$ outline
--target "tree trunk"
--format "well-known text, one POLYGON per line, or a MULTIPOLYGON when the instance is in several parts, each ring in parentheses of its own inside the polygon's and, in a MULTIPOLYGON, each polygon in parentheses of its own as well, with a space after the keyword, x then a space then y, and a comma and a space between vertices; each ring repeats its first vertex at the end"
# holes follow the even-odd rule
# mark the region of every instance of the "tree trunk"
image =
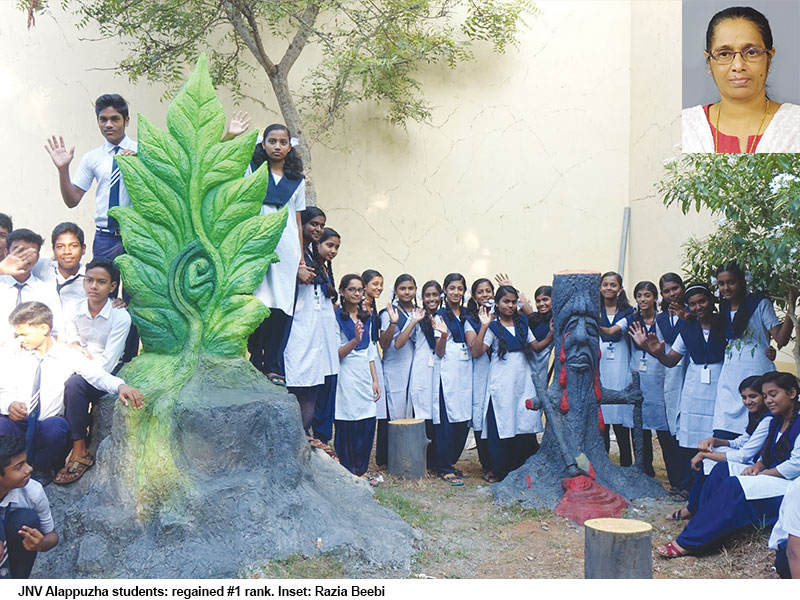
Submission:
POLYGON ((305 135, 300 116, 288 84, 287 74, 277 72, 270 76, 270 81, 283 117, 286 124, 290 130, 292 136, 298 139, 299 144, 295 147, 303 163, 303 170, 305 175, 306 189, 306 206, 316 206, 316 192, 313 183, 311 154, 307 139, 305 135))
POLYGON ((424 479, 426 472, 426 453, 429 442, 425 432, 425 421, 420 419, 397 419, 388 422, 388 460, 387 471, 393 476, 409 479, 424 479))
POLYGON ((640 521, 628 519, 601 518, 588 520, 584 523, 585 531, 585 579, 652 579, 652 557, 651 540, 652 526, 640 521))

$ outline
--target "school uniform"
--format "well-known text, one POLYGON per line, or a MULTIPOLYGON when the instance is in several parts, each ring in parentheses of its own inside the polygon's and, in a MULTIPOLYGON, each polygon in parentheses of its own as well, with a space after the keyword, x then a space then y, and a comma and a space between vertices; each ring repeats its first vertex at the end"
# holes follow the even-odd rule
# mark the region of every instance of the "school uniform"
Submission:
POLYGON ((786 553, 786 548, 789 536, 800 538, 800 478, 796 478, 789 486, 783 498, 779 511, 778 519, 773 528, 768 543, 768 547, 776 551, 775 566, 778 573, 783 579, 791 579, 791 574, 786 553))
MULTIPOLYGON (((491 353, 491 349, 479 357, 472 359, 472 405, 471 422, 479 460, 484 472, 491 470, 487 441, 482 435, 485 426, 486 404, 486 392, 488 385, 491 353)), ((465 332, 471 332, 477 334, 481 327, 480 321, 468 316, 465 325, 465 332)))
POLYGON ((40 483, 31 478, 23 487, 12 489, 0 500, 0 544, 3 550, 0 560, 0 578, 27 579, 30 575, 38 552, 26 550, 23 545, 23 537, 17 533, 24 526, 37 529, 45 536, 55 529, 48 499, 40 483))
MULTIPOLYGON (((284 355, 286 370, 286 383, 289 390, 297 396, 301 406, 301 414, 305 431, 311 427, 320 390, 339 370, 338 350, 339 338, 332 301, 325 294, 327 277, 319 273, 312 283, 298 285, 297 298, 284 355)), ((333 415, 333 407, 329 396, 321 399, 326 403, 323 427, 332 427, 333 415)))
POLYGON ((61 303, 62 310, 66 311, 69 307, 77 304, 87 298, 83 283, 85 278, 85 265, 81 264, 75 274, 69 277, 64 277, 59 270, 57 261, 48 259, 40 258, 32 270, 32 274, 43 281, 47 284, 55 288, 61 303))
MULTIPOLYGON (((618 310, 612 317, 607 316, 604 304, 601 308, 601 323, 603 327, 619 326, 622 332, 609 336, 602 335, 600 345, 601 356, 599 366, 601 383, 603 387, 613 390, 623 390, 631 383, 632 379, 629 365, 630 355, 627 331, 628 325, 627 317, 633 314, 633 309, 618 310)), ((625 420, 632 420, 632 406, 624 405, 602 405, 602 413, 605 424, 623 424, 625 420)))
POLYGON ((800 473, 800 419, 796 419, 782 435, 779 431, 784 419, 773 417, 760 459, 767 469, 776 469, 780 476, 776 477, 761 474, 753 476, 735 475, 746 467, 732 462, 720 463, 713 468, 703 488, 699 509, 676 540, 683 548, 694 551, 710 544, 746 525, 769 526, 777 521, 779 508, 792 480, 797 479, 800 473))
POLYGON ((3 373, 0 379, 0 434, 26 436, 27 443, 28 463, 43 467, 54 467, 62 465, 68 439, 82 439, 86 437, 89 399, 85 397, 67 397, 65 393, 65 382, 75 373, 81 376, 94 388, 110 394, 116 394, 123 380, 104 371, 102 367, 76 350, 60 343, 55 343, 44 357, 21 349, 9 355, 2 363, 3 373), (8 415, 10 405, 18 400, 26 403, 29 416, 21 421, 12 420, 8 415))
POLYGON ((434 470, 436 464, 435 439, 433 421, 433 409, 435 402, 438 406, 438 392, 439 372, 441 361, 435 351, 436 341, 440 334, 431 328, 426 332, 422 327, 422 321, 414 326, 407 343, 412 345, 413 351, 409 381, 409 399, 413 409, 413 418, 425 420, 426 434, 430 442, 427 451, 427 465, 429 470, 434 470))
POLYGON ((730 309, 730 302, 724 299, 720 304, 720 314, 725 323, 726 335, 728 342, 725 359, 719 378, 713 422, 713 429, 720 432, 719 437, 734 437, 743 432, 747 424, 747 411, 741 402, 738 387, 742 380, 753 375, 762 375, 775 370, 775 364, 766 357, 766 350, 770 343, 770 329, 780 324, 771 302, 766 298, 753 294, 748 294, 738 310, 744 310, 749 316, 746 329, 740 337, 734 337, 732 326, 733 314, 730 309))
POLYGON ((67 318, 65 339, 67 343, 78 342, 80 346, 92 355, 92 359, 99 363, 106 372, 114 373, 120 363, 124 350, 131 323, 131 318, 127 310, 123 308, 114 308, 112 299, 108 298, 100 312, 94 317, 90 314, 88 303, 85 299, 76 304, 67 307, 68 318, 67 318))
MULTIPOLYGON (((670 433, 675 436, 677 429, 677 418, 681 392, 685 375, 687 361, 684 356, 679 363, 670 368, 665 368, 664 381, 664 399, 668 424, 670 433)), ((680 320, 678 316, 666 310, 658 313, 656 320, 665 344, 665 354, 669 353, 678 334, 677 324, 680 320)))
MULTIPOLYGON (((336 393, 335 416, 336 426, 335 449, 341 464, 355 475, 360 476, 367 471, 375 431, 376 405, 373 390, 370 365, 379 361, 375 344, 371 340, 368 330, 365 330, 361 340, 340 362, 336 393)), ((336 320, 339 330, 339 341, 341 347, 347 344, 355 338, 355 324, 348 314, 340 308, 336 312, 336 320)))
POLYGON ((35 301, 45 304, 53 312, 53 326, 51 331, 54 336, 63 335, 65 328, 63 313, 61 309, 61 302, 55 288, 50 286, 31 273, 26 281, 21 283, 9 275, 0 275, 0 342, 8 342, 12 340, 14 331, 7 319, 17 305, 26 302, 35 301))
MULTIPOLYGON (((542 350, 534 352, 534 357, 532 363, 533 371, 545 381, 549 384, 548 371, 552 352, 554 345, 552 342, 542 350)), ((540 342, 545 339, 550 333, 550 327, 551 318, 540 322, 535 325, 529 316, 529 325, 535 339, 540 342)))
POLYGON ((85 192, 91 188, 93 181, 98 181, 95 193, 96 208, 94 218, 96 228, 93 246, 93 257, 111 260, 124 252, 118 224, 108 214, 110 205, 131 206, 129 194, 115 159, 119 151, 123 149, 137 152, 137 143, 126 135, 116 146, 107 140, 99 147, 83 156, 72 179, 72 183, 85 192))
POLYGON ((379 345, 380 329, 380 315, 371 311, 369 320, 365 325, 365 335, 369 336, 370 342, 374 347, 374 351, 377 358, 375 365, 380 392, 380 397, 376 405, 376 432, 375 459, 377 465, 383 466, 388 464, 388 422, 390 418, 388 411, 385 384, 385 378, 379 345))
POLYGON ((682 448, 696 449, 699 442, 712 436, 714 408, 717 392, 717 386, 725 353, 725 339, 710 330, 703 330, 699 321, 679 321, 679 332, 672 347, 673 351, 689 358, 680 401, 677 422, 677 441, 682 448))
MULTIPOLYGON (((262 322, 247 342, 251 355, 251 362, 264 373, 272 373, 282 376, 286 373, 282 355, 287 339, 289 323, 294 311, 296 279, 303 252, 300 246, 297 222, 297 215, 306 208, 304 178, 295 179, 273 174, 270 170, 268 188, 260 211, 261 215, 271 214, 286 206, 287 213, 285 226, 275 250, 279 260, 270 264, 264 278, 253 294, 271 311, 269 317, 262 322)), ((253 172, 252 165, 248 169, 246 176, 253 172)), ((263 168, 270 169, 265 161, 263 168)))
POLYGON ((482 438, 487 439, 489 459, 495 477, 502 479, 512 470, 520 466, 528 456, 523 456, 525 437, 542 431, 541 411, 528 410, 524 403, 537 397, 531 374, 531 367, 524 353, 524 348, 535 340, 533 334, 527 326, 520 333, 513 327, 507 327, 494 319, 484 337, 484 344, 491 349, 492 357, 485 399, 485 426, 482 432, 482 438), (502 359, 498 354, 501 335, 506 344, 507 350, 502 359))
POLYGON ((441 309, 436 313, 447 325, 449 332, 446 340, 445 353, 441 359, 439 371, 439 401, 434 403, 432 416, 435 437, 437 470, 442 474, 454 473, 453 465, 458 461, 466 442, 472 411, 472 363, 471 354, 466 343, 464 324, 465 314, 462 307, 462 318, 450 317, 445 309, 441 309))

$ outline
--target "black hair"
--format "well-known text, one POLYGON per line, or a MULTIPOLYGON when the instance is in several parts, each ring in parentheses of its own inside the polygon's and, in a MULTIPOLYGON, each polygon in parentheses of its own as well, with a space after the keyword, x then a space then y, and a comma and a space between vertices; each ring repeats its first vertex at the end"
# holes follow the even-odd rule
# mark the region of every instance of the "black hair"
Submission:
MULTIPOLYGON (((617 297, 617 301, 616 305, 617 311, 622 311, 632 307, 624 290, 623 279, 619 273, 613 271, 609 271, 601 275, 601 283, 606 278, 612 276, 616 278, 620 286, 620 291, 617 297)), ((602 297, 601 302, 602 304, 602 297)))
POLYGON ((800 384, 796 376, 791 373, 785 372, 772 371, 766 373, 760 377, 760 382, 763 390, 763 385, 767 383, 773 383, 788 393, 791 389, 795 389, 798 393, 798 397, 796 400, 796 404, 800 398, 800 384))
POLYGON ((0 435, 0 476, 5 475, 5 469, 11 462, 12 458, 26 452, 26 441, 24 437, 9 435, 0 435))
POLYGON ((742 380, 738 386, 738 390, 740 394, 744 392, 745 389, 752 389, 759 392, 761 391, 762 376, 754 376, 749 376, 742 380))
MULTIPOLYGON (((515 311, 512 317, 515 330, 515 335, 523 340, 523 352, 526 358, 530 360, 534 359, 534 354, 527 343, 527 338, 529 330, 527 320, 521 316, 515 305, 515 311)), ((507 343, 502 333, 504 326, 502 325, 500 312, 496 308, 495 313, 495 318, 500 328, 501 335, 497 336, 498 346, 497 358, 502 360, 508 351, 507 343)), ((519 293, 517 289, 509 285, 501 285, 497 290, 494 297, 496 307, 499 306, 500 300, 505 296, 510 294, 519 299, 519 293)))
MULTIPOLYGON (((396 290, 402 283, 409 282, 413 283, 413 284, 416 289, 417 285, 414 277, 409 274, 405 273, 400 275, 396 278, 394 284, 393 289, 392 302, 397 298, 396 290)), ((416 293, 412 300, 413 305, 415 308, 418 307, 416 293)))
MULTIPOLYGON (((366 286, 373 278, 377 277, 381 277, 383 280, 383 275, 378 271, 374 269, 368 269, 363 271, 361 275, 361 279, 365 287, 364 298, 366 299, 367 295, 366 290, 366 286)), ((369 303, 371 312, 377 315, 377 308, 375 299, 371 298, 369 303)))
POLYGON ((325 227, 319 241, 313 247, 313 258, 315 263, 314 267, 319 277, 323 269, 327 275, 324 292, 327 297, 334 299, 337 297, 337 292, 333 282, 335 281, 331 262, 331 260, 323 261, 319 253, 319 245, 330 238, 337 237, 341 239, 340 234, 331 228, 325 227))
MULTIPOLYGON (((461 281, 466 292, 467 285, 466 280, 462 274, 453 272, 455 273, 450 273, 444 278, 443 288, 445 291, 450 284, 456 281, 461 281)), ((455 316, 445 297, 444 302, 445 312, 449 320, 454 320, 455 316)), ((462 310, 459 319, 462 324, 466 317, 466 313, 462 310)), ((461 303, 463 306, 463 295, 462 297, 461 303)))
POLYGON ((753 8, 738 6, 728 8, 718 12, 711 18, 707 28, 705 40, 707 52, 711 53, 713 37, 717 27, 722 21, 732 19, 743 19, 753 24, 759 31, 763 40, 766 49, 769 50, 773 48, 773 38, 771 28, 767 19, 764 14, 753 8))
POLYGON ((72 222, 64 222, 57 225, 53 230, 51 236, 51 243, 54 248, 58 237, 65 233, 70 233, 76 236, 81 244, 81 245, 85 245, 85 238, 83 230, 76 224, 72 222))
MULTIPOLYGON (((301 220, 301 225, 304 226, 309 223, 313 219, 321 216, 326 220, 327 218, 325 213, 319 208, 315 206, 310 206, 300 212, 301 220)), ((305 251, 309 249, 307 246, 304 250, 305 251)), ((310 247, 311 243, 309 240, 308 244, 310 247)), ((301 234, 305 234, 301 230, 301 234)), ((303 238, 305 242, 305 237, 303 237, 303 238)))
MULTIPOLYGON (((736 261, 728 261, 717 268, 715 273, 717 277, 724 272, 730 272, 741 284, 743 296, 747 294, 746 276, 744 271, 736 261)), ((732 321, 732 329, 734 337, 740 337, 746 329, 750 316, 745 310, 737 310, 732 321)))
POLYGON ((128 119, 129 115, 129 111, 128 104, 122 96, 118 94, 104 94, 97 98, 95 102, 95 112, 98 117, 101 111, 106 108, 111 107, 118 111, 122 115, 124 119, 128 119))
POLYGON ((40 250, 45 240, 41 236, 29 229, 22 228, 11 231, 8 236, 6 241, 8 251, 14 242, 19 241, 23 241, 37 245, 40 250))
MULTIPOLYGON (((544 322, 549 322, 552 318, 552 306, 551 310, 547 313, 534 312, 528 316, 528 322, 531 329, 535 329, 539 325, 544 322)), ((534 301, 539 296, 544 295, 552 299, 552 286, 548 285, 544 285, 537 288, 534 293, 534 301)))
POLYGON ((721 316, 716 312, 716 298, 707 286, 702 283, 692 283, 687 286, 684 298, 688 305, 690 298, 698 294, 705 294, 710 301, 712 314, 711 332, 721 339, 725 339, 725 326, 721 316))
MULTIPOLYGON (((659 293, 654 283, 647 281, 642 281, 637 283, 634 289, 634 299, 639 291, 645 290, 650 292, 653 294, 655 302, 654 303, 654 310, 657 310, 658 299, 659 293)), ((639 311, 638 305, 636 310, 639 311)))
POLYGON ((478 320, 478 313, 479 307, 475 297, 478 286, 484 283, 488 283, 489 284, 493 294, 495 292, 493 283, 487 278, 479 278, 473 282, 470 288, 470 292, 471 296, 467 303, 466 308, 467 313, 474 319, 478 320))
MULTIPOLYGON (((764 403, 762 402, 761 408, 754 413, 748 412, 748 423, 744 431, 751 436, 764 416, 768 411, 764 403)), ((751 389, 761 394, 761 376, 749 376, 742 380, 738 387, 740 394, 744 393, 744 389, 751 389)))
POLYGON ((111 279, 111 281, 119 285, 120 281, 120 273, 119 269, 112 260, 109 260, 100 258, 96 258, 86 265, 85 271, 87 272, 92 269, 97 268, 101 268, 107 271, 111 279))
MULTIPOLYGON (((426 337, 430 338, 434 335, 432 325, 429 317, 432 316, 426 314, 426 318, 420 321, 420 326, 426 337)), ((425 290, 431 287, 435 288, 440 297, 442 293, 442 287, 436 280, 430 280, 423 285, 421 289, 421 295, 423 299, 423 306, 425 306, 424 299, 425 290)), ((427 307, 425 307, 426 312, 427 314, 427 307)))
MULTIPOLYGON (((344 297, 342 293, 349 282, 353 280, 357 280, 361 282, 363 287, 365 285, 362 276, 351 273, 343 276, 340 281, 339 288, 339 303, 342 308, 340 315, 340 317, 343 321, 350 318, 344 309, 345 305, 344 297)), ((371 316, 369 312, 364 309, 364 295, 357 305, 357 318, 364 323, 368 322, 371 316)), ((368 336, 369 332, 365 331, 368 336)))
POLYGON ((13 225, 11 217, 8 215, 0 212, 0 228, 5 229, 10 234, 13 230, 13 225))
MULTIPOLYGON (((291 133, 287 126, 280 124, 271 124, 265 130, 263 134, 262 143, 257 144, 251 160, 253 170, 262 165, 265 161, 269 162, 269 157, 266 151, 263 147, 263 142, 272 131, 281 130, 286 131, 287 135, 290 139, 291 146, 291 133)), ((283 173, 288 179, 295 180, 302 178, 303 174, 303 166, 301 158, 295 149, 291 147, 283 162, 283 173)))
POLYGON ((21 325, 36 325, 47 324, 51 330, 53 326, 53 314, 50 308, 41 302, 31 301, 21 303, 14 308, 9 315, 8 322, 14 327, 21 325))
MULTIPOLYGON (((659 282, 659 289, 662 291, 666 283, 675 283, 685 290, 686 287, 681 277, 677 274, 673 272, 667 272, 660 277, 659 282)), ((661 310, 665 311, 669 309, 669 305, 670 303, 663 299, 660 305, 661 310)))
POLYGON ((552 298, 552 293, 553 289, 551 285, 542 285, 537 288, 534 293, 534 299, 540 295, 544 295, 552 298))

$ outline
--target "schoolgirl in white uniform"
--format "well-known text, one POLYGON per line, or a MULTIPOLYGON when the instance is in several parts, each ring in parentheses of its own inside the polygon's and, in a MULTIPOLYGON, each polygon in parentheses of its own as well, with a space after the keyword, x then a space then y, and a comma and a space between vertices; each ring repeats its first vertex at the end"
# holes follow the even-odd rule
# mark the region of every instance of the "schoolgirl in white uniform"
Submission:
POLYGON ((531 376, 533 352, 546 346, 544 342, 537 342, 524 317, 517 312, 518 291, 510 286, 500 286, 495 296, 495 317, 483 306, 479 312, 481 325, 473 345, 473 356, 478 356, 491 350, 492 357, 486 394, 485 425, 481 435, 487 440, 487 447, 490 463, 496 480, 502 480, 510 471, 520 467, 530 455, 530 437, 542 431, 541 411, 535 411, 527 407, 536 398, 536 390, 531 376))
POLYGON ((291 145, 291 135, 287 127, 281 124, 272 124, 265 129, 262 140, 257 146, 246 175, 250 174, 267 161, 269 172, 269 183, 260 214, 270 214, 286 206, 287 210, 286 225, 275 250, 279 261, 270 265, 262 282, 253 294, 271 310, 270 315, 248 339, 248 349, 251 354, 251 362, 275 384, 285 385, 283 351, 290 319, 294 311, 295 283, 299 265, 303 260, 303 242, 301 213, 305 208, 305 185, 302 161, 291 145))
POLYGON ((363 271, 361 277, 364 284, 364 297, 363 302, 364 310, 368 313, 371 319, 366 323, 370 341, 374 346, 379 360, 375 363, 381 394, 376 408, 377 428, 377 436, 375 452, 376 462, 379 468, 384 468, 387 464, 388 436, 388 416, 386 404, 386 398, 383 365, 381 358, 381 349, 378 349, 380 333, 380 320, 377 308, 377 300, 383 292, 384 282, 382 274, 373 268, 363 271))
POLYGON ((427 451, 427 467, 429 471, 435 471, 436 465, 435 438, 433 424, 433 410, 434 402, 438 402, 438 390, 440 358, 436 353, 436 338, 442 334, 433 329, 433 322, 441 305, 442 288, 437 281, 428 281, 423 286, 421 291, 423 308, 414 308, 410 316, 410 323, 398 334, 394 344, 396 349, 401 350, 410 345, 413 351, 409 381, 409 398, 412 405, 414 418, 425 420, 426 434, 430 442, 427 451))
MULTIPOLYGON (((489 462, 486 438, 480 434, 483 430, 486 404, 486 392, 489 376, 489 367, 491 352, 485 352, 477 356, 473 353, 472 366, 472 413, 471 422, 479 460, 482 468, 484 481, 496 481, 489 462)), ((468 346, 472 350, 476 334, 480 329, 479 309, 485 307, 490 310, 494 303, 494 287, 490 279, 481 278, 474 281, 470 289, 471 296, 467 304, 466 311, 465 333, 468 346)))
POLYGON ((323 392, 331 385, 339 369, 338 351, 339 339, 332 300, 336 297, 336 291, 332 283, 333 276, 330 262, 337 255, 341 240, 339 234, 330 228, 325 228, 314 248, 314 252, 306 258, 308 271, 312 276, 308 283, 299 283, 294 314, 284 355, 287 387, 297 398, 300 405, 303 428, 308 435, 311 427, 323 429, 329 420, 332 427, 333 413, 333 403, 329 394, 323 392), (320 410, 319 403, 325 410, 320 410))
MULTIPOLYGON (((774 339, 779 349, 788 342, 792 332, 792 321, 787 317, 782 325, 778 319, 770 300, 762 296, 747 292, 745 274, 736 262, 730 262, 719 267, 716 274, 721 299, 720 314, 724 321, 728 343, 725 360, 718 384, 713 426, 716 438, 733 439, 743 432, 747 423, 747 414, 739 399, 737 388, 740 381, 749 375, 758 375, 775 370, 775 366, 767 356, 770 338, 774 339)), ((789 309, 794 312, 794 299, 789 309)))
MULTIPOLYGON (((600 347, 601 355, 599 367, 601 385, 607 389, 620 390, 625 389, 632 381, 629 366, 629 342, 625 334, 628 324, 627 318, 633 314, 633 309, 629 303, 623 287, 622 276, 615 272, 606 272, 601 277, 600 347)), ((613 426, 616 439, 619 449, 620 466, 628 466, 632 465, 631 430, 622 424, 627 419, 632 418, 632 407, 628 405, 603 405, 601 411, 604 423, 604 438, 607 451, 610 447, 610 436, 608 426, 613 426)))
POLYGON ((466 339, 464 326, 466 314, 462 303, 466 289, 466 280, 460 273, 449 273, 444 280, 445 307, 438 311, 439 319, 434 321, 434 329, 442 334, 436 344, 436 354, 441 358, 438 387, 438 402, 434 402, 433 417, 436 452, 436 469, 442 479, 453 485, 463 484, 463 474, 453 467, 460 457, 466 442, 472 411, 472 358, 466 339))
POLYGON ((546 347, 534 354, 533 365, 534 372, 539 376, 549 385, 550 375, 548 371, 553 347, 553 334, 551 329, 552 315, 552 286, 545 285, 537 288, 534 294, 534 299, 537 310, 528 317, 528 325, 538 342, 547 341, 546 347))
POLYGON ((363 309, 364 285, 362 280, 356 273, 343 276, 339 287, 341 307, 336 310, 336 320, 339 331, 339 342, 338 355, 340 362, 335 408, 336 433, 335 438, 335 448, 340 464, 359 477, 367 471, 375 430, 376 404, 380 397, 380 388, 375 364, 379 361, 376 345, 371 341, 368 330, 371 316, 363 309))

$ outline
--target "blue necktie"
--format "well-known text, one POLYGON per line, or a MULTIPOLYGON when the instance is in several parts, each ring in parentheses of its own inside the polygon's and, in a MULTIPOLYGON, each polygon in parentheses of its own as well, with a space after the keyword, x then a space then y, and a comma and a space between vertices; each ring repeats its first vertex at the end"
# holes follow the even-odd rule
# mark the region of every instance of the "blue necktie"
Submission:
POLYGON ((22 301, 22 291, 26 284, 17 282, 13 285, 17 290, 17 295, 16 302, 15 306, 18 306, 22 301))
MULTIPOLYGON (((112 168, 110 184, 108 209, 119 206, 119 201, 121 177, 121 173, 115 157, 112 162, 112 168)), ((110 216, 108 216, 107 223, 107 227, 115 232, 118 231, 119 227, 117 221, 110 216)), ((115 156, 119 152, 120 148, 119 146, 115 146, 113 150, 115 156)))
POLYGON ((31 399, 28 412, 26 436, 26 451, 28 464, 35 464, 34 442, 40 409, 40 400, 41 374, 43 358, 36 357, 38 364, 35 372, 31 395, 31 399))

